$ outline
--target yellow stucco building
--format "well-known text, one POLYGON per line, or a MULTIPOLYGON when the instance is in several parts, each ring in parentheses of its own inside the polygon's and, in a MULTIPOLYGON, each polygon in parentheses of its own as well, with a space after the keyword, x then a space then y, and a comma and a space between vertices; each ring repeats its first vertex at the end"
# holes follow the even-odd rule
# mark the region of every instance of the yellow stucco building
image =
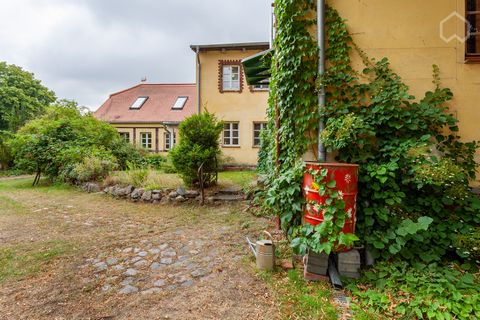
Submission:
MULTIPOLYGON (((357 1, 345 0, 332 0, 326 2, 336 8, 347 23, 356 44, 370 56, 379 59, 386 57, 390 60, 392 67, 402 78, 417 98, 421 98, 425 92, 433 89, 432 78, 432 65, 436 63, 440 68, 442 85, 451 89, 455 97, 449 105, 459 120, 459 133, 464 141, 480 140, 480 0, 428 0, 424 1, 412 0, 361 0, 357 1)), ((354 62, 360 69, 361 62, 359 57, 355 57, 354 62)), ((476 161, 480 163, 480 153, 477 152, 476 161)), ((476 185, 480 177, 477 175, 476 185)))
POLYGON ((256 166, 260 140, 259 134, 266 122, 266 113, 269 92, 268 85, 249 86, 246 82, 241 60, 270 48, 268 42, 248 43, 203 45, 192 45, 191 48, 196 54, 197 65, 196 69, 197 99, 197 111, 207 110, 216 115, 218 119, 225 122, 221 140, 221 148, 227 164, 252 166, 256 166))
MULTIPOLYGON (((442 85, 451 89, 454 94, 454 99, 450 104, 451 110, 459 120, 459 133, 464 141, 480 140, 480 0, 428 0, 424 1, 412 0, 327 0, 326 3, 336 9, 347 22, 349 31, 358 47, 370 57, 378 59, 388 58, 394 71, 398 73, 410 88, 410 92, 419 99, 423 97, 424 93, 434 89, 432 82, 432 65, 439 65, 442 85)), ((361 59, 358 55, 352 57, 354 66, 359 72, 364 68, 361 59)), ((306 160, 315 160, 315 155, 313 153, 306 155, 306 160)), ((476 161, 480 163, 480 152, 477 152, 476 161)), ((477 176, 476 184, 480 183, 477 176)))

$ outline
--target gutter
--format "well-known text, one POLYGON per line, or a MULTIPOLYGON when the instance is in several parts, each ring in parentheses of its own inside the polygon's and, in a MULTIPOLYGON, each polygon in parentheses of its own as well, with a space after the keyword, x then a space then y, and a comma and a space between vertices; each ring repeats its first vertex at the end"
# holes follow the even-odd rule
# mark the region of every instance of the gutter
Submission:
POLYGON ((199 115, 201 112, 201 66, 199 52, 200 54, 200 46, 196 46, 196 54, 197 74, 197 111, 199 115))
MULTIPOLYGON (((317 36, 319 52, 318 69, 318 76, 321 77, 325 74, 325 44, 326 46, 325 37, 325 0, 317 0, 317 36)), ((326 150, 324 145, 320 138, 322 133, 325 128, 325 123, 323 118, 320 118, 319 122, 318 137, 317 155, 318 161, 322 162, 326 162, 327 158, 326 150)), ((318 98, 318 109, 319 115, 325 107, 326 99, 325 88, 323 84, 319 87, 318 98)))

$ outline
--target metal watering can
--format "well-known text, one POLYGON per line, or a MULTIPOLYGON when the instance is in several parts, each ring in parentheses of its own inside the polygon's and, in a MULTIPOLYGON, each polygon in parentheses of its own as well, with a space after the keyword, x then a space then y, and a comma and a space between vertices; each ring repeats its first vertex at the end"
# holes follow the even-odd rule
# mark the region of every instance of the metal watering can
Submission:
POLYGON ((256 258, 256 265, 258 269, 263 270, 273 270, 275 263, 275 247, 272 236, 269 232, 263 230, 263 233, 267 235, 271 240, 258 240, 254 245, 247 236, 246 239, 248 244, 256 258))

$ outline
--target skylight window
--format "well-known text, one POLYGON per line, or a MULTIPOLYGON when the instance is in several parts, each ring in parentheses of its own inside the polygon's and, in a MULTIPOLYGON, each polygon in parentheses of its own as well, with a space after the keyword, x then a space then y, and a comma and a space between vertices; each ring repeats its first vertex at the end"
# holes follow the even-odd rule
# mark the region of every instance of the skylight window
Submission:
POLYGON ((134 109, 136 110, 140 109, 143 105, 148 99, 148 97, 138 97, 135 102, 131 105, 130 109, 134 109))
POLYGON ((178 110, 183 109, 184 106, 188 98, 189 97, 177 97, 177 99, 175 103, 172 108, 172 109, 176 109, 178 110))

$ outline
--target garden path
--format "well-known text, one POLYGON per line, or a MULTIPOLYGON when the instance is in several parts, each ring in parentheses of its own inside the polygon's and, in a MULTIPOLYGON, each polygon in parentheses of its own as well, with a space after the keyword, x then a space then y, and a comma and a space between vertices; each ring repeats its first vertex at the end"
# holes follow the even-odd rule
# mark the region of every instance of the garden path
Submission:
POLYGON ((253 237, 267 226, 267 222, 242 212, 242 204, 202 207, 194 205, 166 205, 136 204, 121 200, 116 200, 100 194, 87 194, 68 187, 57 186, 30 188, 31 179, 0 181, 0 319, 262 319, 278 319, 278 311, 273 302, 269 288, 256 276, 250 254, 244 242, 245 235, 253 237))

